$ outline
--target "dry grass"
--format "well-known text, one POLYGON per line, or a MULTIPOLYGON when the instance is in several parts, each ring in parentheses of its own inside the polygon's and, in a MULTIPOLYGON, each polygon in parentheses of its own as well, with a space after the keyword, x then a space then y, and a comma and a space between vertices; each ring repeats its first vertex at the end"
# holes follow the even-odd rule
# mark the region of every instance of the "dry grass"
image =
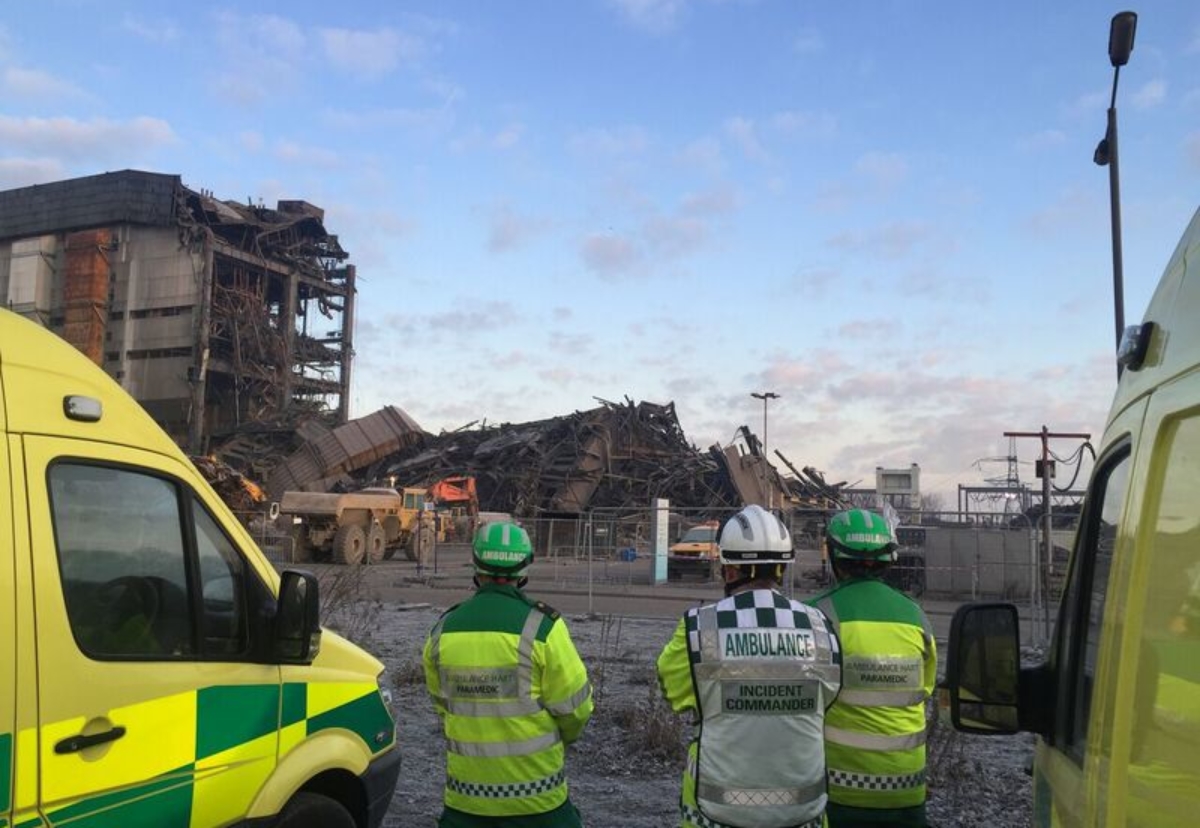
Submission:
POLYGON ((638 755, 671 762, 682 760, 686 754, 683 719, 675 714, 661 697, 657 683, 650 683, 645 698, 639 702, 616 704, 611 714, 614 721, 623 732, 623 741, 630 755, 638 755))
POLYGON ((318 577, 320 596, 320 616, 322 625, 372 652, 380 627, 380 618, 383 608, 382 603, 372 598, 369 592, 366 567, 356 566, 329 568, 318 577))

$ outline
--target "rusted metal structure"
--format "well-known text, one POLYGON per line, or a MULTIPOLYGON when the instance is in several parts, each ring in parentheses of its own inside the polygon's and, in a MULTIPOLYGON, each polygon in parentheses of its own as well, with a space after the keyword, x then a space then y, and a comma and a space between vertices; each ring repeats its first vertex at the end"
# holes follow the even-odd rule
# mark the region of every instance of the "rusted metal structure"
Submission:
POLYGON ((323 210, 304 201, 280 200, 275 207, 222 200, 184 186, 179 176, 128 170, 0 192, 0 302, 60 334, 108 371, 191 454, 232 453, 247 460, 279 453, 279 445, 290 446, 299 423, 312 419, 332 427, 347 421, 353 340, 355 269, 336 237, 325 229, 323 210))

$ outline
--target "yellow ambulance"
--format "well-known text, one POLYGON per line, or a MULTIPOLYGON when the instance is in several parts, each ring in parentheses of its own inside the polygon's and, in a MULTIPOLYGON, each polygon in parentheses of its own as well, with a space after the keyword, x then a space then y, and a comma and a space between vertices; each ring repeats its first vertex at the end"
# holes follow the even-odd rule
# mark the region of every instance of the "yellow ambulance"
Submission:
POLYGON ((136 403, 99 368, 52 333, 6 310, 0 312, 0 828, 191 828, 225 826, 283 826, 287 828, 366 828, 380 825, 396 784, 400 762, 393 718, 379 680, 383 667, 376 659, 318 625, 317 583, 311 574, 289 571, 279 575, 183 454, 136 403))
POLYGON ((1200 825, 1200 210, 1177 245, 1141 324, 1127 330, 1118 358, 1124 366, 1088 490, 1047 663, 1035 666, 1020 666, 1015 606, 1000 604, 961 607, 952 624, 946 682, 953 720, 960 729, 985 733, 1031 731, 1038 735, 1034 769, 1034 826, 1136 826, 1178 828, 1200 825))

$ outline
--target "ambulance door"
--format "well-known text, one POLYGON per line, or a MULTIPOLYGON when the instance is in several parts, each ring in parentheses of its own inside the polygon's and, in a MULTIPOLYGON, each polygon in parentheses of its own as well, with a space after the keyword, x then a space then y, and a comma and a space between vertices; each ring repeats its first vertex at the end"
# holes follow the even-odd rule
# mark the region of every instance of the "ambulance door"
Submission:
MULTIPOLYGON (((15 558, 13 552, 15 546, 12 519, 12 491, 6 443, 0 438, 0 828, 7 828, 11 823, 14 799, 16 712, 16 682, 17 678, 15 558)), ((0 406, 0 426, 3 426, 3 414, 0 406)))
POLYGON ((1112 688, 1105 683, 1121 621, 1114 609, 1120 602, 1108 601, 1114 573, 1127 568, 1133 548, 1133 528, 1127 518, 1138 446, 1135 439, 1147 408, 1144 401, 1126 409, 1109 425, 1107 441, 1092 474, 1061 603, 1052 654, 1054 706, 1050 731, 1037 745, 1035 760, 1033 825, 1037 828, 1091 828, 1104 822, 1098 814, 1106 798, 1096 794, 1107 763, 1104 748, 1111 732, 1111 721, 1105 719, 1112 688))
POLYGON ((280 692, 278 667, 263 664, 266 640, 261 610, 271 595, 223 531, 213 506, 186 484, 189 474, 171 458, 120 446, 50 437, 24 438, 38 632, 39 739, 42 811, 52 824, 68 824, 74 828, 201 828, 228 824, 241 817, 276 763, 280 692))

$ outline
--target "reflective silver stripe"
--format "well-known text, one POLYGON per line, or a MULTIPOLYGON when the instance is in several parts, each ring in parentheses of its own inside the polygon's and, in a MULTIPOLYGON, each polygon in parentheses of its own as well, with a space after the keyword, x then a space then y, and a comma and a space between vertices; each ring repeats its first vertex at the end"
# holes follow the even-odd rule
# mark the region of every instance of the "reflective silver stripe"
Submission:
POLYGON ((439 688, 442 692, 430 694, 435 703, 445 708, 447 699, 444 694, 445 678, 440 669, 440 639, 443 626, 444 618, 439 618, 430 632, 430 656, 434 671, 439 677, 439 688))
POLYGON ((522 700, 494 703, 470 701, 458 701, 451 699, 442 699, 442 703, 449 712, 462 716, 472 718, 503 717, 530 715, 538 713, 542 708, 535 700, 522 700))
POLYGON ((521 699, 532 698, 532 655, 537 633, 545 616, 538 609, 532 608, 527 616, 522 630, 518 647, 518 694, 521 699))
POLYGON ((570 715, 581 705, 586 701, 591 692, 590 682, 585 682, 584 686, 574 694, 565 700, 551 704, 543 704, 546 710, 554 715, 570 715))
POLYGON ((834 727, 827 724, 825 728, 825 741, 849 747, 880 751, 897 751, 914 749, 924 744, 926 740, 926 731, 922 730, 909 734, 892 736, 857 732, 834 727))
POLYGON ((823 779, 818 782, 802 788, 766 789, 730 789, 703 782, 697 784, 697 798, 705 801, 734 806, 788 806, 814 803, 825 791, 825 783, 823 779))
POLYGON ((550 776, 537 780, 509 783, 487 783, 467 782, 447 777, 446 788, 461 795, 489 799, 514 798, 535 796, 553 791, 565 783, 565 773, 561 770, 550 776))
POLYGON ((697 612, 697 627, 699 639, 701 660, 705 662, 714 662, 720 660, 720 642, 717 616, 715 605, 709 605, 700 608, 697 612))
POLYGON ((498 757, 530 755, 552 747, 561 741, 559 733, 556 729, 554 732, 522 741, 494 742, 464 742, 447 738, 448 749, 461 756, 492 758, 498 757))
POLYGON ((924 703, 926 696, 923 690, 919 691, 852 690, 842 689, 837 699, 839 703, 863 707, 906 707, 924 703))
POLYGON ((904 775, 876 775, 830 769, 828 773, 829 784, 841 787, 875 791, 906 790, 917 788, 925 784, 926 780, 926 774, 924 770, 915 773, 904 775))
MULTIPOLYGON (((705 816, 697 809, 685 803, 680 803, 680 814, 681 818, 700 828, 733 828, 724 823, 720 823, 705 816)), ((819 816, 808 822, 792 827, 795 828, 821 828, 824 824, 823 817, 819 816)))
POLYGON ((826 597, 816 602, 816 607, 822 611, 831 622, 834 632, 840 636, 840 621, 837 614, 836 608, 831 597, 826 597))

